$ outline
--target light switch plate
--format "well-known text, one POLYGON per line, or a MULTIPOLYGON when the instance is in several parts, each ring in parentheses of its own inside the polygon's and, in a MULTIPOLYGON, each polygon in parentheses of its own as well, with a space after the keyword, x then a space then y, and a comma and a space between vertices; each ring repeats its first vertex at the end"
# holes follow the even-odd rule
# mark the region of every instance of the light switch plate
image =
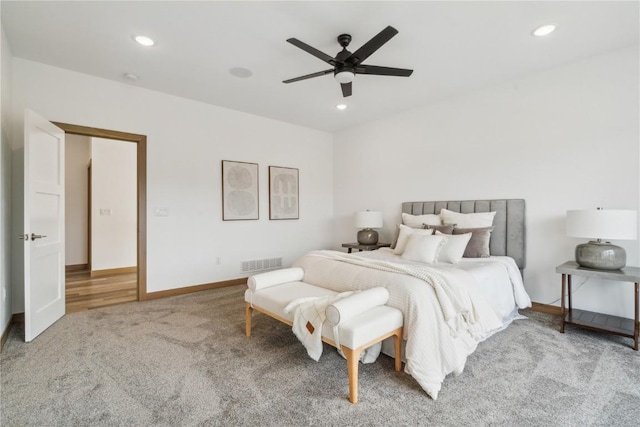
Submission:
POLYGON ((165 207, 157 207, 159 208, 154 208, 154 216, 159 217, 168 217, 169 215, 169 209, 165 207))

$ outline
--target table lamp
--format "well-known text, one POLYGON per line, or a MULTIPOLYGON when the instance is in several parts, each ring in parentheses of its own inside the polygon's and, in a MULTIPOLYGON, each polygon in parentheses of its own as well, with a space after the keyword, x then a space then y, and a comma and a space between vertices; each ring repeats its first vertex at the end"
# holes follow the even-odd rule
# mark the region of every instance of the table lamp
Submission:
POLYGON ((592 210, 567 210, 566 225, 566 234, 571 237, 575 237, 595 239, 577 246, 575 250, 576 262, 582 267, 605 270, 617 270, 623 268, 626 264, 626 254, 625 249, 602 239, 623 240, 633 240, 637 238, 637 212, 633 210, 607 210, 600 208, 592 210))
POLYGON ((356 228, 363 228, 357 234, 357 240, 360 245, 374 245, 378 243, 378 232, 372 229, 375 228, 381 228, 383 225, 383 216, 381 212, 370 211, 364 211, 356 212, 355 219, 356 219, 356 228))

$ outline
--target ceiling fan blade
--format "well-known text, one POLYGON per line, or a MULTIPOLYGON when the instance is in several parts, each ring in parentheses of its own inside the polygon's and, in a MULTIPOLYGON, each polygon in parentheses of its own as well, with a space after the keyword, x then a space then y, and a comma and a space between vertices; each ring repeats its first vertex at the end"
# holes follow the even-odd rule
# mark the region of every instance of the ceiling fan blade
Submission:
POLYGON ((390 76, 399 76, 406 77, 410 76, 414 70, 406 69, 368 65, 360 65, 355 68, 355 73, 358 74, 383 75, 390 76))
POLYGON ((347 58, 346 62, 356 66, 362 62, 398 33, 396 29, 388 25, 387 27, 371 39, 347 58))
POLYGON ((350 83, 342 83, 341 86, 343 97, 348 97, 352 95, 352 82, 348 82, 350 83))
POLYGON ((305 80, 311 78, 323 76, 327 74, 333 73, 335 71, 332 69, 328 69, 330 70, 326 70, 306 75, 290 79, 283 81, 283 83, 289 83, 296 82, 301 80, 305 80))
POLYGON ((303 42, 294 38, 290 38, 286 41, 312 55, 331 65, 335 65, 336 62, 334 58, 303 42))

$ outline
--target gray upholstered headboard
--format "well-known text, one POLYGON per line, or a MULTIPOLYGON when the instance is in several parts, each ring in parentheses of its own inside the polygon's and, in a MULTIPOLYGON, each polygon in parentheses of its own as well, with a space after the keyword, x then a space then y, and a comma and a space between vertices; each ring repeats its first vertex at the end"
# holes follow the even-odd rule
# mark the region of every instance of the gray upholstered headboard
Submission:
POLYGON ((526 242, 525 223, 525 201, 521 199, 504 199, 500 200, 443 201, 406 202, 402 203, 402 212, 415 215, 426 214, 439 214, 442 208, 461 213, 488 212, 496 211, 493 224, 495 229, 491 232, 490 251, 492 255, 504 255, 512 257, 520 269, 525 269, 525 246, 526 242))

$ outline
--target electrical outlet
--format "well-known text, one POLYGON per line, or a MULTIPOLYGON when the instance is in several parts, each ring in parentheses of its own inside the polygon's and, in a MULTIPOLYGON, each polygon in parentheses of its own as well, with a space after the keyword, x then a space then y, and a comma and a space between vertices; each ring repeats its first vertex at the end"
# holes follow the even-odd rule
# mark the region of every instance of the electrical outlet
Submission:
POLYGON ((110 208, 100 208, 100 210, 99 211, 101 216, 112 216, 112 213, 110 208))
POLYGON ((219 265, 222 263, 222 258, 218 256, 216 259, 216 264, 219 265))

